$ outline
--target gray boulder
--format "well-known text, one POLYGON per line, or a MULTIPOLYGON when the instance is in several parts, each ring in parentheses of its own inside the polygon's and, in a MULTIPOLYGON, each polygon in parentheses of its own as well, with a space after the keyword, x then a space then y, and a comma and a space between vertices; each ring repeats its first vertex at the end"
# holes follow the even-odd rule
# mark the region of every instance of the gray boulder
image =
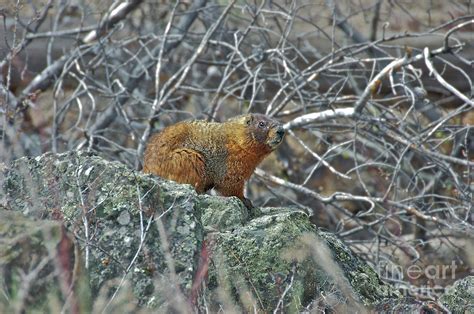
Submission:
POLYGON ((90 280, 93 308, 100 311, 105 308, 111 310, 122 302, 136 306, 189 312, 192 308, 213 310, 224 309, 240 311, 272 311, 276 309, 298 311, 320 308, 343 309, 361 309, 388 299, 399 299, 399 294, 392 286, 382 282, 374 270, 354 254, 336 237, 311 225, 305 213, 293 208, 262 208, 249 214, 239 199, 196 194, 191 186, 178 184, 131 170, 117 162, 109 162, 97 156, 81 152, 71 152, 63 154, 46 154, 33 159, 21 158, 0 172, 0 204, 11 210, 23 213, 27 217, 60 221, 75 236, 90 280))

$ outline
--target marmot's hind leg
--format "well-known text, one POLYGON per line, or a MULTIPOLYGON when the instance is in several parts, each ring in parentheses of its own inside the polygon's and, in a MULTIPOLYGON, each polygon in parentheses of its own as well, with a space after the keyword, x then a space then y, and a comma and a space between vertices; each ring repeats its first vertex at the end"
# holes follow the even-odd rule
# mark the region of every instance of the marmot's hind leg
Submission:
POLYGON ((192 184, 198 193, 204 193, 207 185, 210 185, 206 181, 205 161, 203 156, 198 152, 192 149, 186 148, 178 148, 169 153, 164 155, 158 154, 158 156, 146 156, 148 159, 145 164, 144 172, 152 173, 166 179, 169 179, 181 183, 192 184))

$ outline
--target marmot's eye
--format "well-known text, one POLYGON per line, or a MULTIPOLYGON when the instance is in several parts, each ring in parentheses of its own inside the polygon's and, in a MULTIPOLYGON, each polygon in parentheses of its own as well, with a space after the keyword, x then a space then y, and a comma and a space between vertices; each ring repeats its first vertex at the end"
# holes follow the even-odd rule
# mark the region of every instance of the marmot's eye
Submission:
POLYGON ((246 122, 247 125, 250 125, 251 123, 251 119, 248 119, 246 122))
POLYGON ((264 128, 266 124, 264 123, 266 122, 260 121, 258 125, 260 128, 264 128))

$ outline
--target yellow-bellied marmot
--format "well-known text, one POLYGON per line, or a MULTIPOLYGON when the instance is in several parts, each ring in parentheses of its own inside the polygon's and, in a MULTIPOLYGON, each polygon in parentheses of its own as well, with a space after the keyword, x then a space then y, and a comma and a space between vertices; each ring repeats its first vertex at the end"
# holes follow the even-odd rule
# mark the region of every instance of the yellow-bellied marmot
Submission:
POLYGON ((198 193, 203 193, 214 188, 221 194, 225 196, 236 196, 241 199, 248 208, 252 207, 250 200, 246 199, 243 194, 245 181, 249 179, 259 163, 281 143, 285 132, 280 123, 262 114, 248 114, 232 118, 222 123, 199 121, 184 121, 167 127, 150 139, 144 157, 144 172, 155 174, 164 178, 193 185, 198 193))

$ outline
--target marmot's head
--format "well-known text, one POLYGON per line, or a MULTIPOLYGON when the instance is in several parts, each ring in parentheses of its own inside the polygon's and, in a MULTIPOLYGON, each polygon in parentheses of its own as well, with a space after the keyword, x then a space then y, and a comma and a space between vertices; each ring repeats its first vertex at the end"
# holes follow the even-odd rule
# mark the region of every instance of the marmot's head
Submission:
POLYGON ((253 113, 240 116, 230 119, 232 121, 237 121, 245 125, 246 129, 248 135, 252 140, 260 145, 264 145, 269 151, 273 150, 282 142, 285 132, 281 124, 277 121, 265 115, 253 113))

